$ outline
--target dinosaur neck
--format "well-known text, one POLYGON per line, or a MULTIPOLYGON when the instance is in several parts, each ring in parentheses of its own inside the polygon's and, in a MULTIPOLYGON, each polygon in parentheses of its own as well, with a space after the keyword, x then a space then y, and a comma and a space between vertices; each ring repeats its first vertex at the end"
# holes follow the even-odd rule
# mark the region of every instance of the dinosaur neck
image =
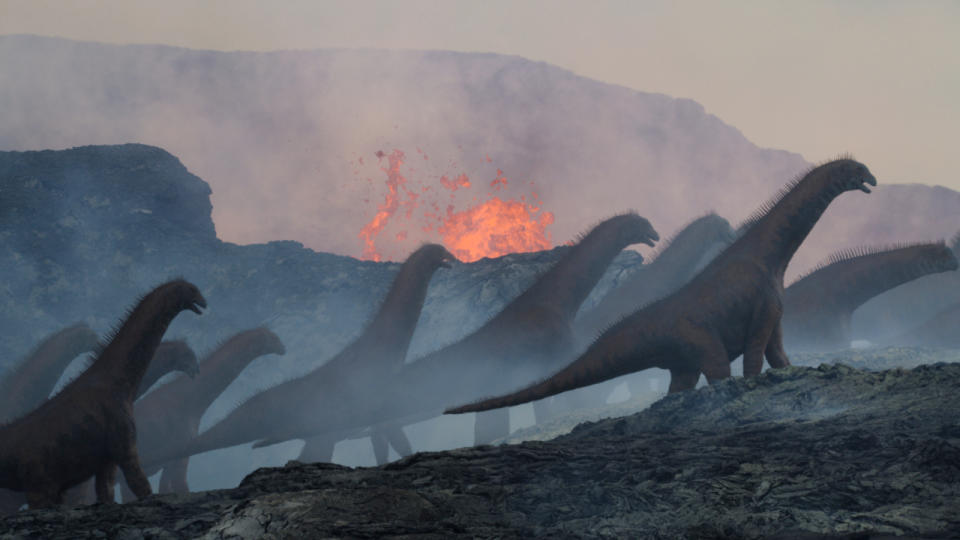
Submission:
POLYGON ((208 356, 203 362, 199 374, 193 379, 184 378, 173 383, 183 390, 181 394, 187 402, 189 411, 199 419, 207 409, 252 361, 265 353, 259 342, 264 339, 262 332, 248 331, 232 337, 208 356))
POLYGON ((18 417, 33 409, 45 400, 53 389, 63 372, 73 359, 84 352, 91 351, 96 344, 97 336, 88 326, 80 324, 59 331, 45 339, 0 386, 2 394, 0 398, 4 403, 0 407, 0 414, 9 418, 18 417))
POLYGON ((111 376, 119 385, 118 391, 129 400, 134 401, 140 384, 168 326, 180 310, 166 297, 170 294, 159 288, 145 296, 132 311, 88 371, 111 376))
POLYGON ((409 259, 400 269, 378 312, 363 333, 361 339, 376 339, 380 346, 386 349, 403 353, 398 355, 401 363, 405 357, 422 309, 430 280, 437 267, 427 270, 415 261, 409 259))
POLYGON ((579 243, 575 245, 552 267, 546 272, 528 289, 515 300, 512 304, 545 304, 554 306, 571 322, 582 304, 600 279, 613 260, 626 246, 616 227, 605 227, 602 223, 584 237, 579 243))
POLYGON ((843 191, 838 188, 830 185, 828 176, 824 174, 817 174, 816 170, 802 179, 767 212, 753 224, 728 252, 739 253, 748 250, 753 257, 759 258, 765 267, 782 281, 785 270, 792 257, 831 202, 843 191))
POLYGON ((897 286, 928 274, 945 271, 950 268, 934 263, 945 248, 937 243, 896 249, 854 257, 836 262, 813 273, 789 287, 784 294, 804 302, 825 305, 841 305, 849 314, 873 297, 897 286))

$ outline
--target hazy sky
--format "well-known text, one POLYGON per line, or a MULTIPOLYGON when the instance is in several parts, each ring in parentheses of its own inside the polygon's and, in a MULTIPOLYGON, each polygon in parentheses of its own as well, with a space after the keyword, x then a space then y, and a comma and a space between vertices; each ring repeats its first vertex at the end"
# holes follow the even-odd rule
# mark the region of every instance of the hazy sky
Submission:
POLYGON ((959 159, 956 135, 960 118, 960 2, 815 1, 777 2, 684 2, 516 0, 294 1, 275 2, 252 0, 198 2, 194 0, 135 1, 127 0, 62 2, 30 0, 0 0, 0 34, 25 33, 113 43, 152 43, 221 50, 263 50, 354 47, 483 51, 517 55, 554 64, 588 77, 645 91, 695 99, 758 145, 796 151, 814 163, 847 151, 870 166, 880 181, 938 184, 960 190, 959 159))

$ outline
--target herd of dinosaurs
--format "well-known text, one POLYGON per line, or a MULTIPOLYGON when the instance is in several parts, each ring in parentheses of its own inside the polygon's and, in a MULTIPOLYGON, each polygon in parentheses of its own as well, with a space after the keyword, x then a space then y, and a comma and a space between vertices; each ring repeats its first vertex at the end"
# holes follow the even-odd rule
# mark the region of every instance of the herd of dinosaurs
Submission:
MULTIPOLYGON (((703 373, 711 383, 731 376, 730 362, 742 355, 745 377, 761 373, 764 357, 772 369, 790 365, 785 349, 842 349, 849 346, 852 311, 875 295, 926 274, 956 270, 960 240, 860 250, 841 253, 784 289, 784 274, 791 258, 833 199, 847 191, 869 191, 876 181, 865 165, 845 157, 811 169, 735 229, 715 213, 697 218, 657 250, 656 256, 588 311, 580 308, 614 258, 629 244, 655 245, 660 236, 646 219, 630 211, 604 220, 565 249, 560 260, 483 326, 461 339, 411 362, 405 360, 433 274, 457 261, 442 245, 424 244, 404 261, 379 309, 357 339, 320 367, 252 396, 201 434, 199 421, 209 406, 254 358, 287 352, 278 336, 264 327, 243 331, 226 340, 200 362, 184 341, 161 341, 170 322, 185 309, 200 314, 207 303, 197 287, 181 278, 165 283, 141 298, 114 332, 102 341, 82 323, 48 337, 0 382, 0 440, 0 514, 63 503, 112 502, 119 467, 123 501, 150 495, 148 476, 161 471, 160 492, 188 492, 186 473, 190 455, 245 444, 261 447, 295 439, 305 440, 300 461, 330 461, 337 441, 369 435, 378 464, 387 461, 389 447, 403 457, 413 450, 402 427, 446 413, 475 412, 475 444, 489 443, 509 434, 507 407, 532 401, 538 421, 577 407, 601 405, 614 378, 655 367, 669 371, 669 393, 693 389, 703 373), (93 352, 87 369, 50 398, 50 394, 68 362, 83 352, 93 352), (160 377, 174 370, 185 374, 144 394, 160 377)), ((960 305, 950 308, 916 331, 927 343, 953 345, 960 305)))

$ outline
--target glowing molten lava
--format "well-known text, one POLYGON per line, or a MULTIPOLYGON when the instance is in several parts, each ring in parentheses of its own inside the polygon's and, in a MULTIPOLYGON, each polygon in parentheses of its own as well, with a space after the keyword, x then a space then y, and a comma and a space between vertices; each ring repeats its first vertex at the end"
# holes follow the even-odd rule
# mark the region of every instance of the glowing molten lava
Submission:
POLYGON ((448 217, 438 230, 442 237, 444 246, 462 261, 468 262, 487 257, 497 257, 511 253, 543 250, 551 248, 550 235, 545 228, 554 222, 553 214, 545 211, 537 219, 534 214, 539 210, 520 201, 504 201, 496 196, 486 202, 463 211, 454 213, 448 213, 448 217))
MULTIPOLYGON (((418 198, 425 204, 418 217, 424 221, 419 230, 426 235, 409 240, 423 242, 439 240, 462 261, 469 262, 485 257, 497 257, 511 253, 544 250, 553 247, 547 227, 555 221, 552 212, 542 212, 536 193, 531 191, 529 204, 526 194, 514 199, 506 198, 508 180, 503 171, 497 168, 495 178, 488 184, 492 192, 487 194, 487 200, 480 202, 475 194, 465 210, 456 210, 456 192, 468 190, 473 186, 466 174, 436 176, 440 186, 449 192, 445 213, 441 213, 437 190, 432 185, 414 186, 402 172, 405 155, 398 149, 388 155, 377 151, 376 156, 382 162, 386 156, 389 165, 380 168, 387 176, 387 191, 373 218, 360 230, 359 237, 363 243, 363 259, 378 261, 383 259, 376 245, 376 239, 402 207, 406 211, 399 217, 410 221, 418 207, 418 198)), ((408 241, 407 229, 390 234, 398 243, 408 241)), ((418 148, 426 161, 428 156, 418 148)), ((362 159, 358 159, 359 165, 363 165, 362 159)))

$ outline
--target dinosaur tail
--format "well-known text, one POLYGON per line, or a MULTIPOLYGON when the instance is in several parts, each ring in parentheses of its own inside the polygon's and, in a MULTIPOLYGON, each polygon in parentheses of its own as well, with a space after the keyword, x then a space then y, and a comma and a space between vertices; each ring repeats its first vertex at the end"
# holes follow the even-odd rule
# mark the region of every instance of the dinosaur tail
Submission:
POLYGON ((633 354, 623 354, 624 350, 611 349, 601 339, 576 360, 555 374, 541 381, 516 392, 504 396, 486 399, 445 410, 445 414, 457 414, 469 412, 476 412, 516 405, 538 400, 567 391, 591 385, 635 371, 655 366, 637 362, 637 357, 633 354))

